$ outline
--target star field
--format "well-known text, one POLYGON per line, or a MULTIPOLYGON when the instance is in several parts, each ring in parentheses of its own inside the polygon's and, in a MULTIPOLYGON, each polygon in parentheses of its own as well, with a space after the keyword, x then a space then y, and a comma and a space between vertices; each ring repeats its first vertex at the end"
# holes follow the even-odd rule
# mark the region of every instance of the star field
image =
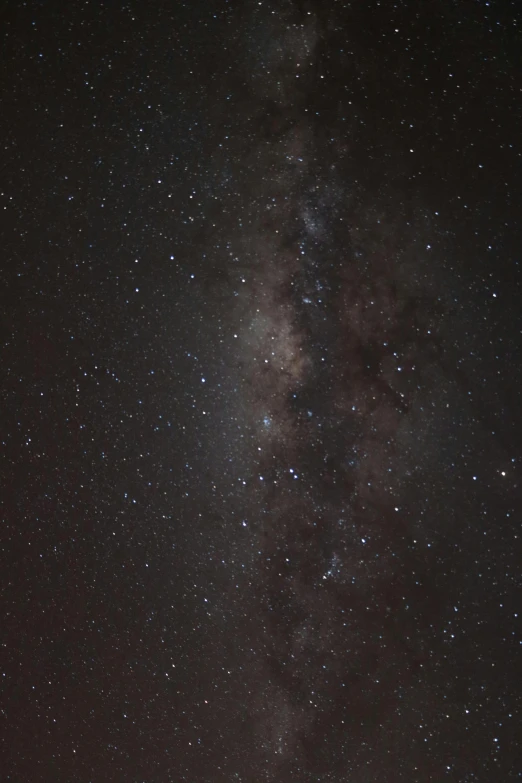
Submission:
POLYGON ((0 186, 2 251, 2 487, 1 760, 2 781, 323 783, 508 781, 521 779, 520 738, 521 288, 520 10, 515 2, 346 2, 195 2, 61 5, 35 2, 4 9, 1 125, 4 155, 0 186))

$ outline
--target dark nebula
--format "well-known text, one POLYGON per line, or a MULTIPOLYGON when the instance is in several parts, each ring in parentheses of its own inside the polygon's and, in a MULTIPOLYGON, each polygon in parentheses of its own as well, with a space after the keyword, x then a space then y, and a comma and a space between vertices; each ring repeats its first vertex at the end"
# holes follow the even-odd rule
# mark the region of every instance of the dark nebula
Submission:
POLYGON ((520 592, 521 294, 520 9, 514 2, 272 2, 196 2, 175 4, 28 4, 4 10, 2 227, 3 247, 3 462, 2 781, 230 783, 506 782, 520 778, 520 592))

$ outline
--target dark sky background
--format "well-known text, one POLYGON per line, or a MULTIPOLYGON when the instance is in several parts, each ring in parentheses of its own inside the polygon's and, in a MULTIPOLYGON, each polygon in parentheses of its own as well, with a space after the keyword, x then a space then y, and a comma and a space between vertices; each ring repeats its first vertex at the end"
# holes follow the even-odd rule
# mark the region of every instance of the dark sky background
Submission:
POLYGON ((522 15, 519 2, 246 0, 242 2, 35 2, 3 4, 0 85, 1 197, 1 468, 0 779, 17 783, 290 783, 501 782, 521 779, 520 625, 522 381, 521 159, 522 15))

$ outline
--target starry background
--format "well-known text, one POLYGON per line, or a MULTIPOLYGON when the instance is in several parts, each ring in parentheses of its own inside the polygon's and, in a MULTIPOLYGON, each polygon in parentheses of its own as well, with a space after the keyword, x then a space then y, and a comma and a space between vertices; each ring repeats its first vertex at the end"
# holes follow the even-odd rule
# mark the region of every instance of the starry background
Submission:
POLYGON ((1 531, 1 780, 12 781, 192 783, 367 783, 371 781, 507 781, 522 778, 520 702, 521 322, 521 13, 517 2, 312 2, 88 2, 5 3, 2 10, 1 129, 2 526, 1 531))

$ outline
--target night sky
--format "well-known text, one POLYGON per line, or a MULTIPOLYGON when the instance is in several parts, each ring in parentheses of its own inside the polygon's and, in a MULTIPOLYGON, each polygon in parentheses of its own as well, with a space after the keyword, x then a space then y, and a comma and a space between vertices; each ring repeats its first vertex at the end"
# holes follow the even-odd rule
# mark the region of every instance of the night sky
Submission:
POLYGON ((522 778, 520 660, 522 467, 522 5, 513 1, 240 0, 127 2, 5 2, 1 14, 0 124, 1 294, 0 780, 18 783, 443 783, 501 783, 522 778))

